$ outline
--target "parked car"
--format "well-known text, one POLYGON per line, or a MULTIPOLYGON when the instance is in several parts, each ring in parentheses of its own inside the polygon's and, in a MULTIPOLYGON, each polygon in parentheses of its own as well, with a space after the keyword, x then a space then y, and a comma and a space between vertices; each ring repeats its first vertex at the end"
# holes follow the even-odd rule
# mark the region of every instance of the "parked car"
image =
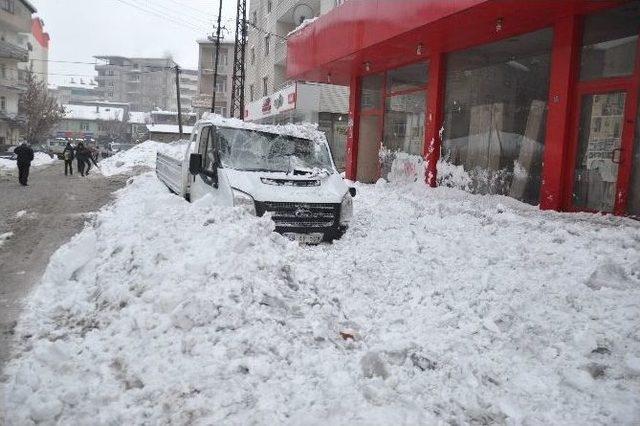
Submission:
POLYGON ((174 192, 192 201, 212 194, 215 204, 242 207, 252 214, 260 216, 270 213, 278 232, 292 239, 305 243, 315 244, 340 238, 347 229, 352 216, 352 198, 356 193, 355 188, 350 188, 337 171, 324 134, 309 125, 290 125, 283 127, 253 125, 212 115, 207 119, 201 120, 195 125, 182 161, 158 153, 156 169, 157 176, 174 192))

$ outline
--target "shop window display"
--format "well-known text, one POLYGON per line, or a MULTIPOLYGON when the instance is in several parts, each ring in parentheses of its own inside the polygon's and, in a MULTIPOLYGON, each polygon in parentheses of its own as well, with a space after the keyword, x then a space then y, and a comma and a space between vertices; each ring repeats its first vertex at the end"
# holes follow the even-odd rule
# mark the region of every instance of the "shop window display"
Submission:
POLYGON ((445 101, 445 118, 442 149, 442 160, 462 167, 469 176, 469 189, 474 193, 507 195, 532 204, 538 204, 541 184, 542 160, 545 137, 547 104, 553 31, 549 28, 498 42, 450 54, 447 59, 447 71, 445 101))

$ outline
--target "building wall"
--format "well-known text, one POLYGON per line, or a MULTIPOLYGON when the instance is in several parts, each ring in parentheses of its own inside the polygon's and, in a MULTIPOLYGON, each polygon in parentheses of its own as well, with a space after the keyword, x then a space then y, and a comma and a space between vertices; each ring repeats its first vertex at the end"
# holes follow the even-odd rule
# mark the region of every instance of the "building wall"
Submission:
POLYGON ((4 100, 4 108, 0 108, 0 150, 7 145, 16 144, 20 137, 18 107, 19 96, 27 89, 24 83, 24 73, 20 71, 21 64, 28 59, 28 53, 25 35, 31 33, 31 15, 34 10, 21 1, 12 2, 13 9, 9 10, 4 8, 5 4, 0 3, 0 43, 8 45, 15 54, 0 58, 0 101, 4 100))
POLYGON ((192 103, 198 92, 198 70, 182 69, 180 79, 181 101, 181 107, 183 112, 189 112, 193 111, 192 103))
MULTIPOLYGON (((210 111, 211 107, 214 76, 215 58, 215 43, 205 40, 199 40, 198 88, 196 97, 193 103, 195 112, 199 114, 210 111)), ((234 43, 230 42, 222 42, 220 46, 220 59, 218 65, 218 79, 219 89, 216 93, 216 112, 225 116, 229 115, 231 103, 232 70, 234 47, 234 43)))
POLYGON ((158 108, 166 110, 176 110, 177 106, 175 82, 175 62, 169 58, 134 58, 97 56, 96 58, 106 63, 96 65, 98 89, 102 97, 108 101, 130 103, 133 110, 148 111, 158 108))

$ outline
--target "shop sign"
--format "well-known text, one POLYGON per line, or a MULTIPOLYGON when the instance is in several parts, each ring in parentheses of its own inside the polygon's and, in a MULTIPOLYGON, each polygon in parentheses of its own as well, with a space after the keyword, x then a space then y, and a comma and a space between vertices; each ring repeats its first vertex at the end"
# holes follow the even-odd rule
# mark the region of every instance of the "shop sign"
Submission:
POLYGON ((297 101, 296 84, 292 84, 282 90, 260 100, 249 103, 245 110, 245 120, 251 121, 258 120, 276 115, 296 108, 297 101))

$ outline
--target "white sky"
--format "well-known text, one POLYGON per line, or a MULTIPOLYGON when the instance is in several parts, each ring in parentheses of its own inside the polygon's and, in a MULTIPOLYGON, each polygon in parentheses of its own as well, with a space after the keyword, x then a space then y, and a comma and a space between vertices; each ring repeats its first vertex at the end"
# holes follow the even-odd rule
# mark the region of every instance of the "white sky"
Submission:
MULTIPOLYGON (((30 0, 45 23, 45 28, 51 38, 49 60, 60 61, 94 62, 93 56, 103 54, 124 56, 161 57, 169 53, 184 68, 197 68, 198 52, 196 40, 212 33, 214 20, 217 15, 219 0, 30 0)), ((92 65, 49 62, 49 74, 74 74, 76 82, 82 77, 86 82, 89 78, 80 76, 95 75, 92 65)), ((233 38, 235 20, 236 0, 223 0, 223 23, 229 30, 226 38, 233 38)), ((49 82, 56 84, 67 82, 73 77, 50 75, 49 82)))

